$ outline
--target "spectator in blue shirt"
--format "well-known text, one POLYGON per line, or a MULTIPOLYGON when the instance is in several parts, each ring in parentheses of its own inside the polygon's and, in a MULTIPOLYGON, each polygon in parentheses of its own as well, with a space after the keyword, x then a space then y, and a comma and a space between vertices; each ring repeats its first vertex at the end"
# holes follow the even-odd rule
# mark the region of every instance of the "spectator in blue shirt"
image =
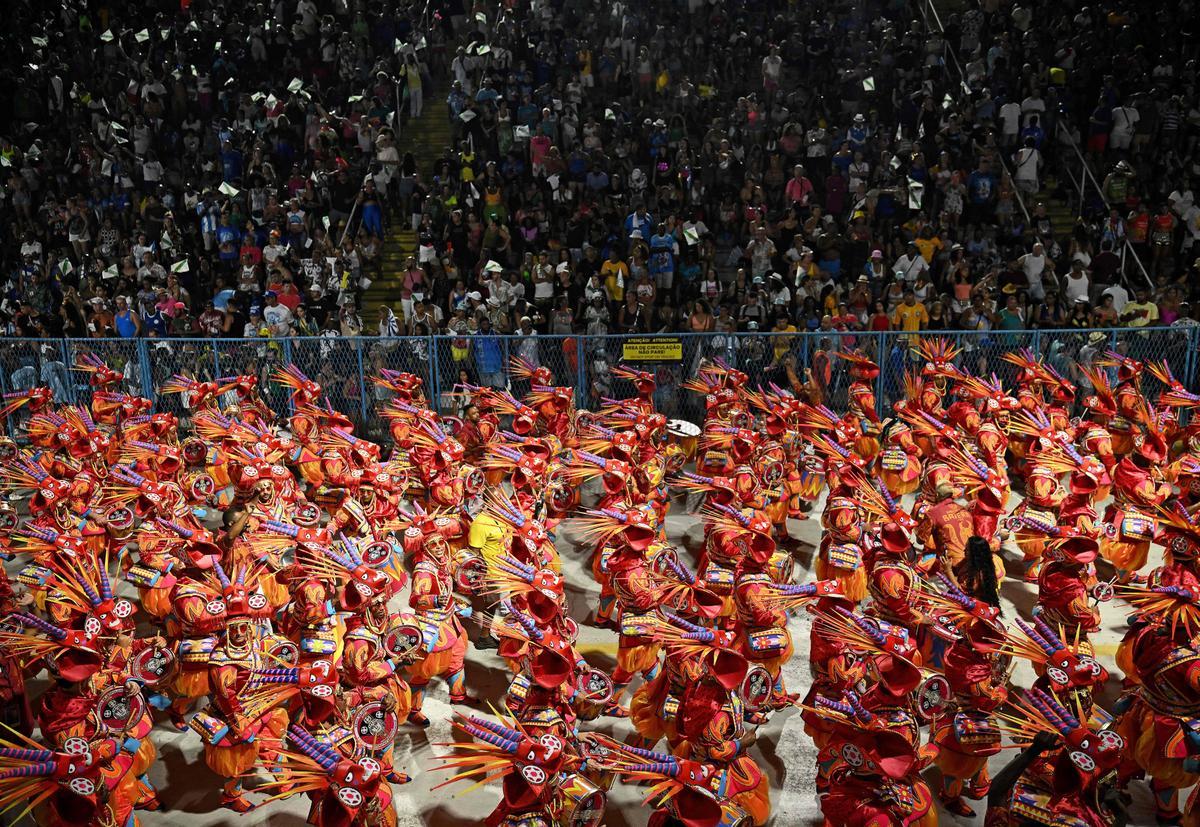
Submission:
POLYGON ((633 231, 639 231, 642 239, 648 240, 652 233, 654 225, 653 217, 648 213, 644 204, 639 204, 634 211, 625 220, 624 225, 627 238, 632 237, 633 231))
POLYGON ((504 363, 502 343, 492 332, 490 319, 485 315, 480 318, 478 331, 474 340, 473 350, 476 362, 476 369, 481 386, 495 388, 504 388, 504 363))
POLYGON ((165 337, 168 331, 169 321, 163 312, 156 307, 150 311, 144 312, 142 316, 143 328, 146 336, 152 336, 165 337))
POLYGON ((222 165, 224 183, 232 183, 241 178, 243 167, 243 157, 241 152, 235 149, 227 140, 223 145, 220 157, 222 165))
POLYGON ((608 174, 603 169, 593 166, 586 176, 586 182, 589 189, 594 192, 598 193, 602 193, 608 189, 610 181, 608 174))
POLYGON ((985 158, 981 158, 977 169, 972 172, 967 181, 967 191, 969 203, 972 212, 967 223, 973 223, 986 219, 990 214, 997 197, 996 186, 996 176, 990 171, 990 161, 985 158))

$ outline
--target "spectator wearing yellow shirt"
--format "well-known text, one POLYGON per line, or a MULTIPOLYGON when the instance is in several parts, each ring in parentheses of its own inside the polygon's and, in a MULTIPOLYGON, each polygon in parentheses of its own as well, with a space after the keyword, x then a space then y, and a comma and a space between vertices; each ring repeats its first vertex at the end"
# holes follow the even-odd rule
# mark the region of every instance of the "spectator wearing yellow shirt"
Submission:
POLYGON ((610 253, 609 257, 601 266, 600 271, 610 303, 618 303, 623 302, 625 287, 629 279, 629 269, 627 264, 619 258, 619 254, 615 250, 610 253))
POLYGON ((936 254, 944 248, 944 244, 939 237, 935 235, 932 228, 927 226, 921 232, 919 236, 913 242, 917 247, 921 254, 927 264, 932 265, 936 254))
POLYGON ((1141 288, 1136 291, 1136 301, 1128 302, 1121 315, 1121 319, 1126 327, 1138 328, 1153 325, 1160 319, 1157 305, 1150 300, 1148 288, 1141 288))
POLYGON ((794 340, 793 336, 780 334, 793 334, 797 332, 797 328, 791 323, 785 314, 781 314, 776 317, 776 323, 771 332, 777 335, 771 337, 773 349, 773 364, 779 364, 788 353, 794 340))
MULTIPOLYGON (((468 533, 468 546, 483 557, 489 567, 497 565, 500 557, 507 551, 507 533, 502 523, 485 510, 479 513, 471 522, 468 533)), ((495 649, 498 645, 486 627, 480 626, 480 632, 474 641, 475 649, 495 649)), ((471 608, 484 608, 482 604, 471 608)))
MULTIPOLYGON (((929 317, 924 304, 916 300, 915 293, 911 290, 905 290, 903 301, 897 306, 892 316, 892 325, 894 330, 900 330, 910 333, 917 333, 929 323, 929 317)), ((910 336, 910 341, 915 344, 917 336, 910 336)))

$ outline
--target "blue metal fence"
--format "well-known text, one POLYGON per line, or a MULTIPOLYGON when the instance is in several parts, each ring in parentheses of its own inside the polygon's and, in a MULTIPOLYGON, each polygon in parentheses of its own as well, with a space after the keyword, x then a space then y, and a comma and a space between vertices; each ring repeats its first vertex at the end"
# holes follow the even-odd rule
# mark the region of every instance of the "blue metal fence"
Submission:
MULTIPOLYGON (((408 371, 423 377, 431 401, 444 413, 454 412, 463 399, 454 392, 463 382, 509 388, 519 395, 527 389, 509 372, 510 356, 517 355, 551 369, 556 384, 574 386, 578 406, 597 407, 602 397, 623 397, 634 392, 610 376, 608 368, 622 362, 654 371, 659 385, 657 404, 667 415, 700 418, 702 401, 679 388, 706 361, 719 359, 752 375, 752 384, 774 381, 786 387, 789 367, 801 379, 813 367, 822 380, 829 365, 826 395, 836 409, 844 403, 848 381, 841 361, 825 358, 838 349, 859 348, 881 364, 877 395, 881 408, 903 395, 904 371, 920 366, 915 337, 945 336, 962 348, 958 365, 974 375, 996 373, 1011 387, 1014 369, 1000 358, 1007 352, 1027 346, 1078 385, 1087 383, 1078 369, 1111 348, 1141 360, 1165 360, 1178 380, 1191 389, 1196 389, 1200 327, 944 332, 836 332, 551 336, 329 337, 270 339, 9 339, 0 350, 0 390, 6 392, 48 385, 61 401, 89 403, 91 392, 86 375, 70 369, 81 355, 92 352, 125 375, 124 390, 154 399, 159 408, 183 413, 178 397, 159 397, 156 390, 176 372, 201 380, 237 373, 257 374, 265 400, 279 412, 287 409, 287 393, 267 380, 278 367, 293 363, 321 384, 332 403, 370 432, 385 432, 375 412, 390 396, 369 379, 382 368, 408 371)), ((1144 386, 1151 396, 1157 391, 1156 382, 1147 375, 1144 386)))

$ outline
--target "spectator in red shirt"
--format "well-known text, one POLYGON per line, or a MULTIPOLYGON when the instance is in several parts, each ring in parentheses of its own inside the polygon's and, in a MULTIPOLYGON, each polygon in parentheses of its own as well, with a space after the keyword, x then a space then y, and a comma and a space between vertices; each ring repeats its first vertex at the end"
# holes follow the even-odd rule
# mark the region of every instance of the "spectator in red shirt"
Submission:
POLYGON ((808 200, 814 189, 814 185, 805 175, 805 168, 801 165, 796 165, 793 170, 793 178, 789 180, 785 188, 785 203, 800 208, 808 207, 808 200))

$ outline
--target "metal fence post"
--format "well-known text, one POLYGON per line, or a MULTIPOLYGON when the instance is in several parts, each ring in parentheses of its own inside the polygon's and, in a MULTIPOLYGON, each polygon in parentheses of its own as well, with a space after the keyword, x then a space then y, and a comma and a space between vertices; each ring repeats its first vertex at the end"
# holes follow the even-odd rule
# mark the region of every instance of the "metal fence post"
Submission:
POLYGON ((65 366, 67 375, 66 383, 69 400, 72 404, 78 403, 77 394, 77 390, 71 357, 71 351, 68 339, 64 337, 60 341, 60 345, 62 353, 62 364, 65 366))
POLYGON ((151 401, 152 405, 156 408, 157 398, 153 384, 153 375, 150 363, 150 350, 145 337, 136 339, 142 386, 142 395, 151 401))
POLYGON ((354 341, 360 387, 360 410, 361 420, 364 428, 366 427, 367 419, 367 393, 366 389, 362 342, 362 337, 354 337, 354 341))
POLYGON ((1196 388, 1196 360, 1200 359, 1200 328, 1188 328, 1188 355, 1187 364, 1184 368, 1183 384, 1190 390, 1194 391, 1196 388))
POLYGON ((1042 352, 1041 347, 1041 330, 1036 328, 1033 332, 1032 341, 1032 351, 1035 356, 1040 356, 1042 352))
POLYGON ((435 411, 440 411, 441 396, 440 385, 440 351, 438 345, 439 337, 431 333, 428 337, 430 372, 429 380, 432 406, 435 411))
POLYGON ((877 334, 876 349, 876 364, 880 366, 880 370, 876 378, 876 387, 875 391, 877 414, 882 418, 885 407, 885 393, 886 385, 885 378, 889 365, 888 337, 886 332, 881 331, 877 334))
POLYGON ((577 343, 576 350, 576 406, 580 408, 585 407, 588 400, 586 390, 587 386, 586 375, 586 361, 591 348, 590 343, 590 337, 585 334, 576 338, 577 343))

